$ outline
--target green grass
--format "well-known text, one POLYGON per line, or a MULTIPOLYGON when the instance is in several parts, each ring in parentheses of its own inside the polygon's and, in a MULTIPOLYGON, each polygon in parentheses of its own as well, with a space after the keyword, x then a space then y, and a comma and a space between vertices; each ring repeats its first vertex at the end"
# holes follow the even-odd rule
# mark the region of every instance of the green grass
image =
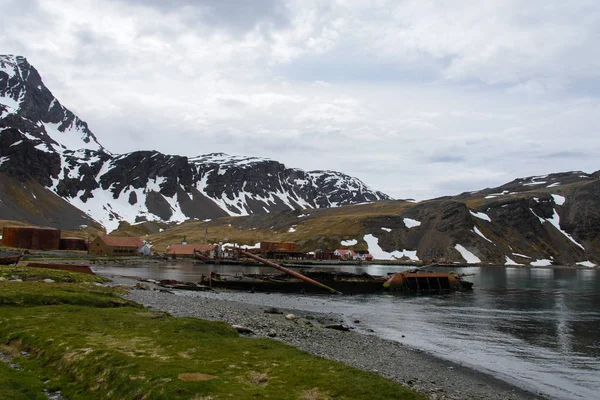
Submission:
MULTIPOLYGON (((196 221, 188 221, 164 230, 163 232, 151 234, 145 238, 153 243, 153 251, 164 252, 169 244, 180 243, 186 237, 188 243, 204 243, 205 238, 210 243, 216 243, 224 240, 246 245, 253 245, 258 242, 265 241, 290 241, 298 243, 299 251, 313 251, 324 246, 333 249, 340 246, 340 240, 360 238, 367 233, 365 223, 369 218, 390 215, 395 216, 414 207, 414 203, 399 201, 387 201, 376 203, 310 210, 296 211, 286 211, 261 215, 257 214, 243 217, 223 217, 208 222, 196 221), (311 215, 301 219, 297 218, 300 213, 311 215), (295 232, 288 231, 291 226, 295 226, 295 232)), ((355 249, 366 249, 366 243, 360 243, 355 249)))
POLYGON ((41 283, 39 282, 0 282, 0 306, 15 306, 30 307, 48 305, 60 305, 65 304, 86 306, 100 308, 122 307, 126 306, 133 307, 139 307, 136 303, 128 301, 114 295, 115 289, 102 287, 90 286, 90 284, 41 283))
POLYGON ((0 362, 0 399, 23 400, 47 400, 47 398, 42 392, 44 385, 36 375, 30 372, 18 371, 13 369, 3 362, 0 362))
MULTIPOLYGON (((336 362, 316 357, 277 341, 240 337, 229 324, 189 318, 175 318, 163 313, 141 308, 118 297, 114 289, 92 285, 82 277, 80 282, 66 283, 20 282, 0 281, 0 348, 10 348, 15 355, 25 350, 30 356, 17 356, 14 360, 24 367, 22 372, 0 368, 0 394, 0 398, 37 398, 42 387, 52 390, 60 390, 68 399, 255 399, 423 399, 420 395, 377 375, 352 368, 336 362)), ((64 272, 43 270, 53 274, 69 274, 64 272)))
POLYGON ((13 276, 18 276, 25 281, 40 281, 46 279, 51 279, 57 282, 74 283, 90 283, 97 282, 99 283, 108 282, 109 280, 103 277, 99 276, 59 270, 55 270, 46 268, 39 268, 23 266, 0 266, 0 276, 7 279, 13 276))

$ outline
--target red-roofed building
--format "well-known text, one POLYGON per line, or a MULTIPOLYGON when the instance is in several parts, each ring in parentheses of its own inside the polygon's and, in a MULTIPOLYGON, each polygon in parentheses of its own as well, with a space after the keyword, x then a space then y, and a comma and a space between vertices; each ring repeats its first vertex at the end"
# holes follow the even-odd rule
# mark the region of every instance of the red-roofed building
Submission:
POLYGON ((338 257, 342 260, 355 260, 360 258, 360 257, 357 253, 352 250, 344 249, 338 249, 334 251, 334 255, 338 257))
POLYGON ((175 257, 192 258, 194 255, 194 250, 200 253, 204 256, 210 258, 215 258, 218 246, 213 244, 172 244, 167 248, 166 255, 175 258, 175 257))
POLYGON ((138 238, 132 237, 126 237, 108 236, 106 235, 97 237, 90 243, 88 253, 92 255, 105 256, 133 256, 137 255, 137 250, 143 246, 144 242, 138 238))

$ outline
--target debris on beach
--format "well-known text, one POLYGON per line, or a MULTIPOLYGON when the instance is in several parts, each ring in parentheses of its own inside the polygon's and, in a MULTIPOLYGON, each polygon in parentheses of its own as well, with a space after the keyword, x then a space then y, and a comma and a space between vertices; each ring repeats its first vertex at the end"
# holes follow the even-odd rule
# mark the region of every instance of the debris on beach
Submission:
POLYGON ((243 334, 255 334, 255 332, 249 328, 243 326, 237 325, 232 325, 232 326, 238 333, 243 334))
POLYGON ((325 328, 337 330, 342 331, 349 331, 355 328, 342 324, 332 324, 328 325, 325 325, 325 328))

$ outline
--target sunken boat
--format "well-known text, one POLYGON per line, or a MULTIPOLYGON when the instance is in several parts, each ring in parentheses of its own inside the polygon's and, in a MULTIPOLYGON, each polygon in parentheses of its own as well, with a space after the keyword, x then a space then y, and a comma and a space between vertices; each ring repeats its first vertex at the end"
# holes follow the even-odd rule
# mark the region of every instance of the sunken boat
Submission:
POLYGON ((458 291, 466 291, 472 289, 473 283, 462 278, 466 275, 457 274, 456 272, 444 272, 422 271, 416 269, 409 271, 396 273, 383 284, 384 288, 389 291, 408 293, 434 293, 458 291))
POLYGON ((0 265, 8 265, 17 264, 23 255, 21 253, 11 252, 1 251, 0 254, 0 265))
MULTIPOLYGON (((345 272, 313 271, 302 271, 303 275, 344 294, 365 294, 385 291, 397 293, 416 294, 432 294, 472 290, 473 283, 465 280, 458 274, 451 272, 402 272, 387 276, 380 276, 370 275, 366 273, 356 274, 345 272)), ((202 278, 201 285, 219 289, 228 289, 253 292, 282 292, 323 293, 323 288, 308 283, 284 273, 278 274, 247 274, 225 275, 213 272, 208 276, 202 278)))
MULTIPOLYGON (((213 273, 206 277, 202 277, 200 284, 214 288, 228 289, 253 292, 289 292, 312 293, 323 293, 323 287, 309 283, 286 273, 276 274, 248 274, 226 275, 213 273)), ((383 290, 383 285, 386 281, 387 277, 369 275, 365 273, 361 274, 356 274, 344 272, 303 271, 303 276, 318 282, 327 287, 334 288, 336 292, 347 294, 375 293, 383 290)))
POLYGON ((320 292, 324 290, 334 294, 344 293, 349 294, 374 293, 384 290, 408 293, 440 293, 459 290, 470 290, 473 284, 463 280, 461 275, 451 272, 447 273, 443 272, 422 271, 418 268, 410 271, 397 273, 390 277, 374 276, 366 273, 358 274, 343 272, 317 271, 303 271, 302 273, 291 270, 273 262, 241 249, 235 249, 239 254, 247 257, 283 272, 279 274, 247 274, 225 275, 218 274, 213 271, 207 278, 203 276, 198 286, 213 288, 223 288, 246 291, 281 292, 320 292))

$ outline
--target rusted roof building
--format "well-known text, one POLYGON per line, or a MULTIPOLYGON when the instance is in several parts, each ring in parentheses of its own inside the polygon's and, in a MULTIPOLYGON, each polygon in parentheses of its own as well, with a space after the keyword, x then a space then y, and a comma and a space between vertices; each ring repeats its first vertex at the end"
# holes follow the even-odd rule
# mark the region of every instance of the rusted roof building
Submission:
POLYGON ((194 250, 200 253, 204 256, 210 258, 215 258, 218 246, 213 244, 172 244, 167 248, 166 255, 175 258, 175 257, 192 258, 194 255, 194 250))
POLYGON ((296 252, 296 243, 292 242, 260 242, 260 248, 261 252, 296 252))
POLYGON ((60 236, 61 232, 59 229, 49 228, 45 228, 30 226, 8 226, 3 228, 2 239, 2 245, 8 247, 42 250, 58 250, 60 246, 60 236))
POLYGON ((260 242, 260 249, 251 252, 261 254, 265 257, 275 259, 302 259, 306 258, 306 253, 297 251, 296 243, 292 242, 260 242))
POLYGON ((315 250, 315 259, 322 260, 330 260, 335 259, 335 257, 334 252, 329 250, 323 249, 319 249, 315 250))
POLYGON ((137 250, 144 245, 144 242, 138 238, 132 237, 124 237, 108 236, 106 235, 97 237, 90 243, 88 252, 92 255, 105 256, 133 256, 137 255, 137 250))
POLYGON ((337 249, 333 254, 343 260, 353 260, 358 259, 360 258, 357 253, 356 254, 353 250, 343 249, 337 249))

